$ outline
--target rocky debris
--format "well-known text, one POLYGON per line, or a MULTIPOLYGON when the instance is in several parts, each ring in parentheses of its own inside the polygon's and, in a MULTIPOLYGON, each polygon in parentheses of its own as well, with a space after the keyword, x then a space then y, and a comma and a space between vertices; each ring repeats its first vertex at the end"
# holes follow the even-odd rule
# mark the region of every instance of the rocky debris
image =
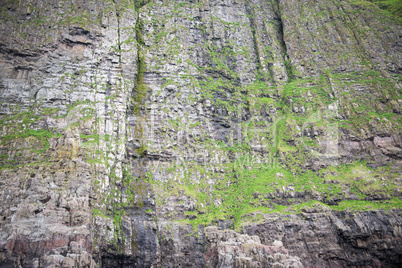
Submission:
POLYGON ((283 247, 282 241, 274 241, 272 245, 269 246, 261 244, 259 236, 251 236, 244 234, 240 234, 232 230, 223 230, 213 226, 204 228, 206 243, 206 248, 204 256, 205 262, 205 267, 211 268, 216 267, 251 267, 255 268, 260 267, 272 267, 283 268, 287 267, 292 268, 299 268, 304 267, 298 257, 289 255, 287 249, 283 247))

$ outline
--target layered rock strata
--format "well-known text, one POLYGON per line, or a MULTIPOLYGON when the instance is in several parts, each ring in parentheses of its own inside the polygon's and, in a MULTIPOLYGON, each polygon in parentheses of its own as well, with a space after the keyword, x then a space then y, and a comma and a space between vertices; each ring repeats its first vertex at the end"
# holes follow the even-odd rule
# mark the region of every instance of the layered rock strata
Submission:
POLYGON ((2 1, 0 9, 0 220, 0 267, 9 267, 360 267, 399 267, 401 263, 401 160, 402 154, 401 111, 401 23, 396 10, 392 15, 382 1, 208 0, 172 1, 168 0, 32 1, 2 1))

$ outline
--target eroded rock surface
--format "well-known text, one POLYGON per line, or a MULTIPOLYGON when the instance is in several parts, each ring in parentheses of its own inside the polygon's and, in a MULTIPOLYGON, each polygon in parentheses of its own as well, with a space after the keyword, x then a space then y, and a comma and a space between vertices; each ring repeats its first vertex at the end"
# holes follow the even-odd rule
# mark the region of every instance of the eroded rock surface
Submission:
POLYGON ((354 213, 348 212, 326 212, 310 210, 298 215, 266 215, 263 223, 244 227, 243 231, 250 235, 258 236, 263 244, 273 243, 275 240, 282 241, 283 245, 288 251, 290 255, 298 256, 305 267, 398 267, 401 261, 401 217, 399 212, 392 212, 375 211, 354 213))
POLYGON ((0 267, 378 267, 401 267, 402 128, 401 123, 401 20, 371 1, 221 0, 135 0, 45 1, 1 1, 0 13, 0 267))
POLYGON ((303 266, 298 257, 288 255, 288 250, 283 247, 281 241, 274 241, 271 246, 261 244, 259 236, 251 236, 244 234, 239 234, 232 230, 219 230, 218 227, 207 227, 205 230, 206 244, 205 263, 205 267, 286 267, 301 268, 303 266))

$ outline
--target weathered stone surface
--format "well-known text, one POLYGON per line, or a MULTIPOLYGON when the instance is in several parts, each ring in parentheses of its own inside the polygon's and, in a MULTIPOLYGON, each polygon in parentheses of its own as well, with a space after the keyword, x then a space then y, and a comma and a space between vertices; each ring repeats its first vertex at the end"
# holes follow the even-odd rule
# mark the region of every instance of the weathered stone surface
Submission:
POLYGON ((221 0, 151 1, 139 0, 65 1, 46 0, 42 1, 2 1, 0 10, 0 267, 250 267, 399 267, 401 263, 401 213, 402 181, 401 70, 400 19, 391 16, 370 1, 221 0), (292 214, 277 216, 278 211, 292 214), (358 212, 342 211, 350 207, 358 212))
POLYGON ((299 257, 304 266, 311 267, 398 267, 401 262, 401 240, 400 229, 402 223, 400 213, 378 211, 360 212, 356 213, 348 212, 330 212, 311 211, 298 215, 265 215, 264 223, 244 227, 243 231, 248 234, 258 236, 262 244, 267 245, 276 241, 282 241, 289 254, 299 257))
POLYGON ((298 257, 288 255, 288 250, 282 247, 282 245, 278 245, 279 241, 275 241, 271 246, 261 244, 259 236, 251 236, 237 233, 232 230, 220 230, 216 227, 208 227, 204 229, 206 240, 206 248, 204 257, 205 261, 205 267, 292 267, 297 268, 303 266, 298 257))

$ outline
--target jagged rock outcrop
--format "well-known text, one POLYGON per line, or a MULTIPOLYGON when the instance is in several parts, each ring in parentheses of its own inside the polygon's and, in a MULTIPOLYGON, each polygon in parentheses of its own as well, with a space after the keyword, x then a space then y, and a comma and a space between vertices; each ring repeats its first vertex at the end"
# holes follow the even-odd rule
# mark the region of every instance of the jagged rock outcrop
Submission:
POLYGON ((265 215, 264 222, 260 224, 254 224, 244 227, 243 231, 250 235, 258 236, 264 245, 274 242, 275 240, 282 241, 283 245, 288 251, 290 255, 298 256, 305 267, 398 267, 401 261, 401 237, 400 233, 401 223, 400 213, 379 211, 362 212, 356 213, 323 211, 322 207, 317 206, 312 209, 307 209, 299 215, 265 215))
POLYGON ((101 0, 79 1, 2 1, 0 9, 0 257, 0 267, 327 267, 399 267, 401 263, 401 188, 402 145, 401 120, 401 24, 397 6, 388 11, 389 1, 277 0, 101 0))
POLYGON ((282 243, 279 241, 274 241, 273 245, 269 246, 261 244, 260 239, 258 236, 241 235, 232 230, 219 230, 218 227, 207 227, 205 230, 205 234, 207 245, 205 256, 205 267, 295 267, 293 268, 303 267, 298 257, 290 256, 288 255, 288 251, 282 247, 282 243))

